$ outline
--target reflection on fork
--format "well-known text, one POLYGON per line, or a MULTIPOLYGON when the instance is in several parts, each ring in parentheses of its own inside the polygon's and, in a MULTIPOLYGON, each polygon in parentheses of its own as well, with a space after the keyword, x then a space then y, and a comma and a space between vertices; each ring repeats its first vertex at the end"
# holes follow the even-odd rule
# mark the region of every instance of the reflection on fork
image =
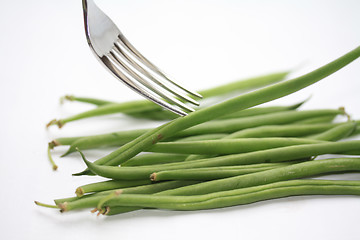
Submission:
POLYGON ((86 37, 89 45, 97 57, 115 77, 123 82, 132 89, 157 104, 179 115, 184 116, 195 110, 187 105, 183 102, 188 102, 199 106, 199 103, 187 95, 189 94, 201 98, 201 95, 193 91, 191 91, 181 86, 172 80, 162 71, 143 56, 124 36, 110 18, 97 7, 93 0, 83 0, 83 7, 86 37))

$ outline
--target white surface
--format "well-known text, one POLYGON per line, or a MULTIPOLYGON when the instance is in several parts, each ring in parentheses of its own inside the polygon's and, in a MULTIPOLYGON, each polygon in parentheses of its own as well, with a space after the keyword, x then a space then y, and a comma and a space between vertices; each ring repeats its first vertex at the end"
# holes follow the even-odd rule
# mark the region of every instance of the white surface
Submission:
MULTIPOLYGON (((85 105, 73 103, 59 107, 58 100, 60 96, 71 93, 83 96, 101 97, 121 101, 140 98, 113 78, 94 58, 85 41, 82 19, 81 1, 38 1, 0 1, 0 82, 1 125, 0 138, 0 183, 2 193, 0 199, 2 214, 0 227, 2 239, 153 239, 220 239, 225 237, 233 239, 360 239, 359 221, 360 206, 358 197, 300 197, 269 201, 250 205, 217 210, 197 212, 142 211, 109 218, 97 218, 86 211, 63 214, 53 210, 36 207, 33 200, 49 202, 53 199, 72 195, 76 186, 98 179, 71 177, 71 173, 82 170, 84 165, 76 154, 64 159, 58 159, 59 151, 55 154, 59 172, 52 172, 46 157, 46 143, 54 137, 101 133, 117 129, 137 128, 150 125, 143 121, 115 116, 76 122, 64 127, 60 132, 55 127, 45 131, 45 123, 54 117, 63 117, 90 108, 85 105)), ((334 59, 360 45, 360 1, 205 1, 132 1, 98 0, 99 5, 111 16, 131 42, 146 56, 181 82, 196 89, 217 85, 237 79, 302 66, 293 76, 312 70, 334 59)), ((306 98, 312 94, 312 100, 303 108, 335 108, 343 105, 355 118, 360 119, 359 97, 360 81, 360 61, 358 60, 327 79, 289 97, 281 99, 278 103, 293 103, 306 98)), ((105 154, 99 151, 88 151, 87 156, 93 160, 105 154)), ((350 174, 336 177, 344 179, 359 179, 359 174, 350 174)))

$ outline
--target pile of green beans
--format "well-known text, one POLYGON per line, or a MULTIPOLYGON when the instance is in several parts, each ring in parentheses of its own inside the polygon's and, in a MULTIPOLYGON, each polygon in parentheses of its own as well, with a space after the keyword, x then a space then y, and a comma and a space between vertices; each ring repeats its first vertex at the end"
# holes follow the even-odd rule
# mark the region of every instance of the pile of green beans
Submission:
POLYGON ((300 77, 282 82, 288 72, 277 73, 236 82, 199 92, 205 97, 222 97, 234 91, 256 90, 205 108, 201 108, 185 117, 178 118, 147 101, 136 101, 124 103, 117 103, 101 99, 66 96, 65 100, 82 102, 96 105, 95 109, 67 118, 50 122, 48 126, 56 124, 61 127, 68 122, 106 114, 122 113, 132 117, 169 121, 155 129, 140 129, 87 136, 56 138, 48 144, 48 154, 55 171, 56 167, 49 151, 58 146, 69 146, 63 157, 76 151, 80 154, 87 168, 73 176, 96 175, 109 180, 91 183, 77 187, 74 196, 54 200, 55 205, 44 204, 36 201, 37 205, 58 209, 63 212, 81 209, 93 208, 92 212, 107 215, 115 215, 142 209, 164 209, 188 211, 219 208, 245 204, 271 199, 303 195, 360 195, 360 181, 322 180, 310 178, 331 174, 351 172, 360 172, 360 140, 349 140, 345 138, 359 134, 360 121, 353 121, 344 108, 307 110, 299 109, 304 102, 286 106, 258 106, 258 105, 293 93, 322 79, 345 66, 360 56, 360 46, 352 51, 324 66, 300 77), (107 155, 93 162, 87 160, 83 151, 104 147, 119 148, 107 155), (337 116, 345 116, 346 120, 338 120, 337 116), (317 159, 323 155, 327 155, 327 159, 317 159), (341 155, 341 157, 328 156, 328 154, 341 155))

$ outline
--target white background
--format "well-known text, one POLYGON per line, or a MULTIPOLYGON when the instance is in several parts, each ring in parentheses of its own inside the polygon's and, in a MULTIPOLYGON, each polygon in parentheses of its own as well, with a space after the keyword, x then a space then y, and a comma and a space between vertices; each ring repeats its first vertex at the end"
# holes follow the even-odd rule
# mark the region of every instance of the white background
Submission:
MULTIPOLYGON (((56 172, 52 171, 46 158, 46 146, 48 141, 56 137, 86 135, 125 129, 153 126, 159 124, 118 116, 104 117, 71 123, 59 130, 55 127, 45 130, 45 123, 53 118, 65 117, 92 107, 84 104, 70 103, 60 106, 58 100, 62 95, 71 94, 123 101, 141 98, 118 82, 95 60, 86 43, 83 27, 81 1, 66 0, 62 1, 4 1, 0 2, 0 100, 1 108, 0 129, 0 203, 1 211, 0 226, 2 239, 166 239, 279 239, 359 239, 360 234, 359 223, 360 210, 359 197, 296 197, 216 210, 196 212, 139 211, 109 218, 95 216, 86 211, 62 214, 52 209, 38 208, 32 201, 37 200, 50 203, 53 198, 71 196, 78 185, 99 180, 93 177, 72 177, 71 173, 82 170, 84 165, 76 154, 64 159, 57 158, 65 148, 53 153, 60 169, 56 172)), ((297 69, 291 76, 297 76, 312 70, 348 52, 360 44, 360 2, 356 0, 322 1, 218 1, 98 0, 98 5, 110 15, 130 41, 146 56, 181 82, 196 89, 214 86, 234 80, 282 70, 297 69)), ((313 95, 303 109, 330 108, 345 106, 355 119, 360 119, 359 101, 360 77, 360 61, 358 60, 325 80, 291 96, 278 100, 278 104, 294 103, 313 95)), ((108 151, 86 151, 88 158, 93 160, 104 155, 108 151)), ((358 174, 336 176, 342 179, 360 179, 358 174)))

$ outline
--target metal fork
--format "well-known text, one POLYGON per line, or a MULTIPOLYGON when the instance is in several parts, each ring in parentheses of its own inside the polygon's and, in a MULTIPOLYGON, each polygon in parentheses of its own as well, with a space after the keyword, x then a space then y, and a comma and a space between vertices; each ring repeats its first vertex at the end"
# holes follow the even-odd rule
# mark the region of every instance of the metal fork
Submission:
POLYGON ((199 106, 199 103, 187 95, 187 93, 197 97, 201 98, 201 95, 193 91, 188 90, 172 80, 162 71, 143 56, 124 36, 110 18, 97 7, 93 0, 82 0, 83 4, 83 9, 86 37, 89 45, 97 57, 115 77, 125 83, 128 87, 157 104, 179 115, 183 116, 188 115, 186 111, 191 112, 195 110, 182 102, 183 100, 199 106))

